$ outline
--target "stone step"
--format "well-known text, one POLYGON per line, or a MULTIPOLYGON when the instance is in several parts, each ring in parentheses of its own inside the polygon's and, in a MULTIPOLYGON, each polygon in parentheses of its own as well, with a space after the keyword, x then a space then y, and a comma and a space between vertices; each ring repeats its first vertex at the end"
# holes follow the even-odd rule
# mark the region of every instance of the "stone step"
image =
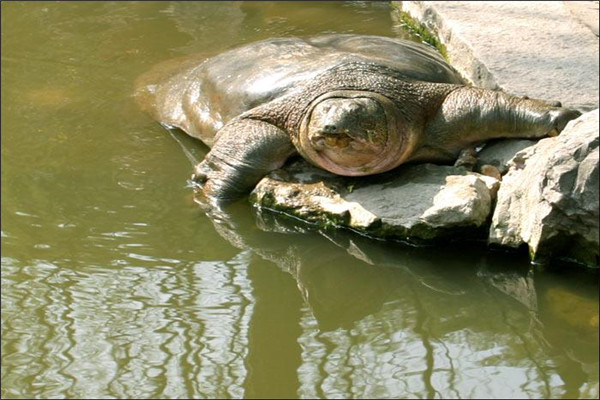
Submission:
POLYGON ((598 25, 598 2, 510 1, 484 1, 480 2, 464 1, 393 1, 397 16, 403 11, 434 33, 445 47, 449 61, 461 74, 476 86, 493 89, 500 88, 509 93, 550 100, 559 100, 566 106, 586 111, 598 108, 599 76, 598 25))

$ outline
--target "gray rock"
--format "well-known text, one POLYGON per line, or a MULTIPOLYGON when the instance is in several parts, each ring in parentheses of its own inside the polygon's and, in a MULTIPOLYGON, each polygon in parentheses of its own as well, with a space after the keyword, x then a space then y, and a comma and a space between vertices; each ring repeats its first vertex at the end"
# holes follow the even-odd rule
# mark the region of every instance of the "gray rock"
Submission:
POLYGON ((541 261, 553 257, 566 257, 591 266, 598 266, 599 222, 599 177, 598 156, 599 129, 598 110, 594 110, 569 123, 560 136, 541 140, 537 144, 518 153, 512 161, 509 171, 504 177, 501 185, 489 235, 489 244, 513 247, 528 246, 533 260, 541 261))
POLYGON ((514 95, 526 95, 532 98, 563 101, 563 105, 589 111, 598 107, 599 73, 598 37, 585 22, 583 16, 598 21, 597 6, 579 7, 577 12, 573 13, 573 7, 568 7, 564 4, 572 2, 528 1, 515 2, 503 1, 399 1, 394 3, 396 8, 408 13, 412 18, 422 23, 437 36, 446 49, 450 63, 466 78, 479 87, 500 88, 514 95))
POLYGON ((477 164, 475 168, 478 169, 485 165, 491 165, 497 168, 502 175, 508 171, 509 164, 513 157, 520 151, 537 143, 535 140, 525 140, 505 139, 486 145, 477 155, 477 164))
POLYGON ((499 183, 496 179, 453 167, 428 164, 405 166, 390 173, 364 178, 346 178, 330 174, 308 165, 303 161, 299 161, 284 169, 272 174, 260 181, 250 196, 251 201, 260 206, 280 211, 312 223, 345 227, 373 237, 398 239, 421 243, 453 238, 474 238, 480 235, 482 230, 486 229, 492 206, 499 183))

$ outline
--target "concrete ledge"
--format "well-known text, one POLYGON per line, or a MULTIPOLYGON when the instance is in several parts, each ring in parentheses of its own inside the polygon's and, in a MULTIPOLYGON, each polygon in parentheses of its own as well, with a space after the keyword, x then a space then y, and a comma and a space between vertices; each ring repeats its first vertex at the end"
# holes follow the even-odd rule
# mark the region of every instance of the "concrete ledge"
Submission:
POLYGON ((546 1, 524 2, 496 1, 479 2, 461 1, 444 2, 422 1, 393 2, 396 9, 406 12, 414 19, 424 24, 428 29, 439 37, 441 43, 445 46, 450 63, 476 86, 493 89, 500 88, 509 93, 550 100, 560 100, 564 105, 586 111, 598 108, 599 76, 599 66, 598 37, 591 26, 598 21, 597 11, 593 14, 594 2, 587 8, 582 5, 575 10, 561 2, 546 1))
POLYGON ((598 1, 563 1, 564 4, 573 16, 573 18, 589 28, 598 38, 599 34, 599 6, 598 1))

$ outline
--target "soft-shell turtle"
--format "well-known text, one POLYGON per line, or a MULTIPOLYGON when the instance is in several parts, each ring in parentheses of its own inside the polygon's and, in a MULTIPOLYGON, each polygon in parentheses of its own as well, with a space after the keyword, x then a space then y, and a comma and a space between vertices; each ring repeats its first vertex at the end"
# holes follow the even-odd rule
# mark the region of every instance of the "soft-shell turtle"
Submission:
POLYGON ((157 71, 152 72, 141 78, 137 91, 139 103, 161 123, 179 128, 207 144, 211 149, 203 161, 196 166, 193 178, 207 197, 213 199, 233 199, 247 192, 268 172, 282 166, 289 156, 298 153, 310 162, 333 173, 348 176, 358 176, 386 172, 406 162, 453 162, 463 149, 493 138, 506 137, 538 138, 559 133, 568 121, 580 115, 578 111, 559 107, 560 103, 512 96, 501 91, 469 87, 455 70, 434 50, 422 44, 393 38, 356 35, 324 35, 310 38, 277 38, 245 45, 197 63, 183 66, 168 76, 156 81, 157 71))

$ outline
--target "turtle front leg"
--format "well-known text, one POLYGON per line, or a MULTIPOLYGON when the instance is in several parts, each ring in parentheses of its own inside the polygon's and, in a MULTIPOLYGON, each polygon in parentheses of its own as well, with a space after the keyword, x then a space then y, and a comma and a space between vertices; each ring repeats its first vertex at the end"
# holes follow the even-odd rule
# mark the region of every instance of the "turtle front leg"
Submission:
POLYGON ((458 87, 446 95, 439 108, 425 126, 425 140, 423 144, 430 152, 432 148, 438 149, 440 153, 452 154, 456 157, 461 150, 468 146, 496 138, 539 138, 558 135, 570 120, 577 118, 581 115, 580 111, 561 107, 559 102, 553 102, 514 96, 501 91, 481 89, 470 87, 458 87))
POLYGON ((294 153, 295 149, 287 134, 276 126, 262 121, 249 119, 241 119, 232 121, 226 125, 217 133, 215 143, 203 161, 196 165, 192 178, 198 188, 210 202, 221 203, 234 200, 249 192, 258 182, 267 173, 282 166, 288 157, 294 153))

